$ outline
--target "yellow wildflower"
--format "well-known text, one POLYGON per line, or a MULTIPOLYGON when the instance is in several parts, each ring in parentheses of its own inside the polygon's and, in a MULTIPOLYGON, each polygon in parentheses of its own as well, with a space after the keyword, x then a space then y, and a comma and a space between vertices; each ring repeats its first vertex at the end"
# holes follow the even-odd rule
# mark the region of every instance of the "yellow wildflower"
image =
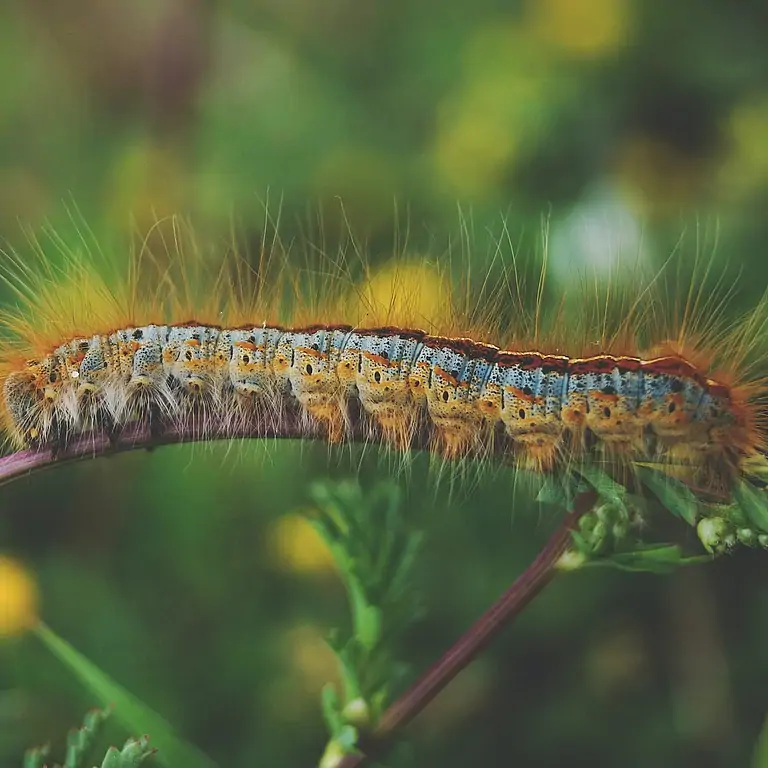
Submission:
POLYGON ((359 322, 361 326, 389 325, 393 324, 403 327, 417 327, 428 331, 436 327, 444 327, 450 318, 450 302, 447 298, 449 287, 445 275, 434 265, 424 261, 390 262, 374 273, 359 291, 357 297, 359 322))
POLYGON ((18 634, 34 626, 38 619, 38 596, 37 587, 32 576, 21 563, 7 556, 0 556, 0 637, 6 637, 18 634))
POLYGON ((290 570, 301 573, 317 573, 330 571, 334 569, 334 563, 331 553, 321 537, 303 515, 297 513, 282 516, 274 524, 271 531, 272 549, 281 565, 290 570))
POLYGON ((528 5, 527 31, 532 36, 568 55, 586 58, 597 58, 610 53, 627 44, 631 33, 631 9, 629 0, 582 0, 578 3, 571 0, 531 0, 528 5))

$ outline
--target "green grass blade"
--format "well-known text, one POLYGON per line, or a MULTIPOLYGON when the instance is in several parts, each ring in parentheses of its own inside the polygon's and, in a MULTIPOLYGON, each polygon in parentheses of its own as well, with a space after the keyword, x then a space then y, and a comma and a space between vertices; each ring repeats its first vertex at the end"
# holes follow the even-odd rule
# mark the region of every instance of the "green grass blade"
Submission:
POLYGON ((134 737, 149 733, 152 744, 158 751, 154 757, 158 763, 174 768, 181 766, 185 768, 215 768, 215 763, 197 748, 178 737, 168 722, 114 681, 42 622, 35 628, 35 633, 52 654, 57 657, 104 706, 112 706, 114 715, 134 737))

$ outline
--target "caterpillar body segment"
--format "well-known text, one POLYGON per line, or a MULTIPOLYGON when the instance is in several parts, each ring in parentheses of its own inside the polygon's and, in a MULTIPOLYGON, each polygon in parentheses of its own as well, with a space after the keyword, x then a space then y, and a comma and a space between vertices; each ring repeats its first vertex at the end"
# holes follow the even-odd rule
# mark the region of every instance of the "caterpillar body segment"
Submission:
POLYGON ((266 325, 234 328, 192 322, 173 325, 145 325, 71 339, 41 358, 24 362, 5 374, 3 385, 4 414, 7 430, 18 445, 47 445, 96 429, 120 429, 130 423, 149 421, 190 423, 202 435, 213 426, 244 424, 259 408, 277 414, 284 408, 299 408, 310 432, 322 431, 331 442, 349 435, 352 402, 384 441, 405 450, 418 430, 426 430, 435 449, 447 457, 500 451, 526 467, 549 470, 569 454, 585 452, 595 445, 636 456, 668 455, 689 461, 714 458, 733 463, 750 447, 749 425, 729 386, 711 379, 678 354, 651 358, 603 355, 579 358, 533 352, 510 352, 469 339, 431 336, 422 331, 390 327, 364 329, 341 325, 319 325, 295 330, 266 325))

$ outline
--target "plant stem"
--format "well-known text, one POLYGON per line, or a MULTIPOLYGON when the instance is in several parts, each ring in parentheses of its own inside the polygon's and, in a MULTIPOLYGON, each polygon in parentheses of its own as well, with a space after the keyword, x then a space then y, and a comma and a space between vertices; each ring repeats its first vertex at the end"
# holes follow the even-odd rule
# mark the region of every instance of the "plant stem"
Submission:
MULTIPOLYGON (((111 437, 105 432, 97 431, 71 437, 66 444, 55 450, 51 447, 23 449, 0 458, 0 487, 20 478, 56 466, 139 449, 152 449, 160 446, 201 441, 256 439, 312 439, 327 440, 327 435, 319 428, 313 432, 308 426, 297 408, 285 408, 270 412, 257 412, 245 425, 233 427, 225 422, 209 424, 203 431, 193 423, 180 422, 166 425, 163 429, 152 431, 144 424, 130 424, 111 437)), ((345 438, 349 442, 382 442, 382 436, 371 429, 363 418, 353 418, 345 438)), ((410 446, 411 450, 428 450, 435 446, 428 429, 422 429, 413 434, 410 446)))
POLYGON ((515 618, 555 575, 555 566, 570 542, 570 534, 578 520, 592 508, 597 497, 593 490, 577 496, 574 506, 533 562, 455 644, 385 711, 376 729, 361 745, 362 753, 345 755, 337 768, 358 768, 366 763, 372 753, 380 753, 397 732, 425 708, 488 644, 501 630, 515 618))

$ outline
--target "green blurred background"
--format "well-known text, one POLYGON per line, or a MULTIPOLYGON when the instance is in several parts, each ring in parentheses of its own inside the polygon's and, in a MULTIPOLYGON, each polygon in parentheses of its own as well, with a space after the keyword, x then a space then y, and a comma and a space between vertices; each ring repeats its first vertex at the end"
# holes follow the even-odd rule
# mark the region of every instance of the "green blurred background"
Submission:
MULTIPOLYGON (((548 219, 553 292, 573 278, 572 268, 612 269, 623 254, 658 267, 680 241, 686 259, 712 254, 727 283, 740 275, 734 304, 747 306, 765 290, 768 186, 768 6, 761 0, 730 4, 713 0, 521 0, 367 0, 230 0, 2 0, 0 21, 0 238, 26 252, 22 229, 52 222, 67 243, 78 244, 67 210, 75 209, 119 259, 130 240, 170 213, 187 214, 206 238, 228 238, 233 223, 246 249, 263 236, 265 203, 282 210, 281 229, 287 239, 321 227, 331 252, 348 225, 376 263, 402 247, 406 228, 411 252, 442 254, 471 221, 471 260, 482 267, 506 227, 522 261, 539 259, 542 218, 548 219)), ((428 615, 403 642, 399 653, 414 673, 429 664, 520 572, 546 538, 554 519, 519 493, 507 469, 453 490, 438 483, 423 459, 404 477, 371 451, 359 462, 319 444, 172 447, 59 469, 1 489, 1 549, 26 571, 5 582, 10 591, 26 578, 36 581, 46 622, 224 766, 313 765, 324 745, 318 690, 336 673, 323 639, 329 627, 346 621, 345 595, 321 546, 300 518, 312 479, 357 475, 365 486, 385 478, 404 485, 409 518, 429 534, 417 581, 428 615)), ((558 582, 410 728, 412 755, 402 765, 747 766, 768 707, 768 563, 764 552, 742 551, 736 556, 664 578, 594 570, 558 582)), ((94 701, 28 637, 0 643, 0 765, 18 765, 24 747, 62 735, 94 701)))

